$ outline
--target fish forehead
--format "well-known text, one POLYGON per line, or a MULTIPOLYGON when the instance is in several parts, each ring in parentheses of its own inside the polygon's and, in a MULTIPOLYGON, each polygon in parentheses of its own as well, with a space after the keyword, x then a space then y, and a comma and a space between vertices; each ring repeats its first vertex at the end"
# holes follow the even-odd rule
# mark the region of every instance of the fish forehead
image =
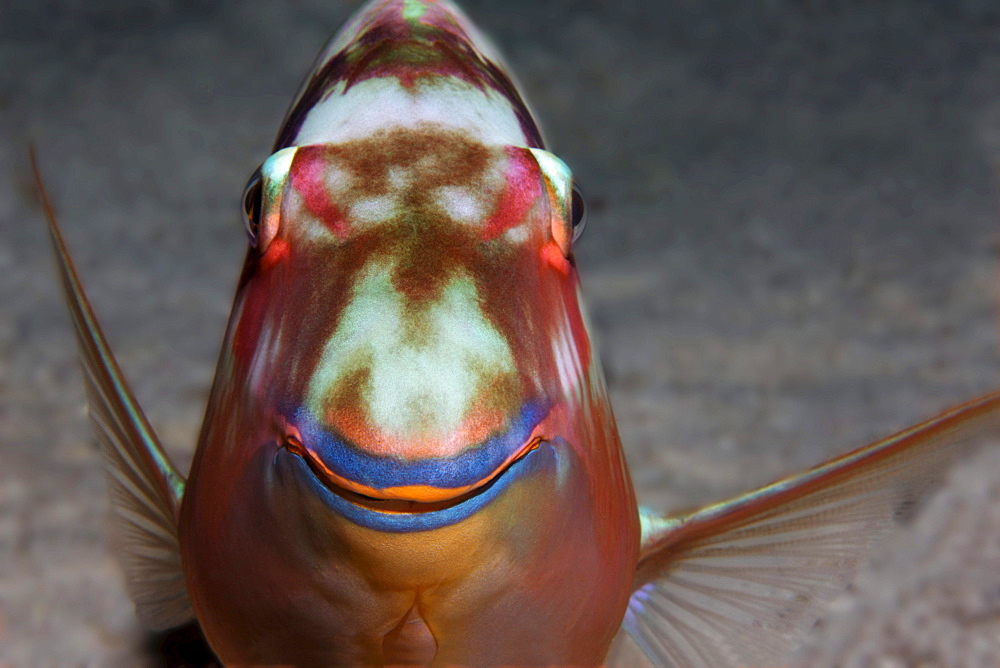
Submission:
POLYGON ((323 51, 286 117, 274 148, 359 138, 386 128, 432 122, 458 128, 485 143, 543 147, 543 142, 537 126, 490 43, 452 3, 430 0, 378 0, 360 9, 323 51))

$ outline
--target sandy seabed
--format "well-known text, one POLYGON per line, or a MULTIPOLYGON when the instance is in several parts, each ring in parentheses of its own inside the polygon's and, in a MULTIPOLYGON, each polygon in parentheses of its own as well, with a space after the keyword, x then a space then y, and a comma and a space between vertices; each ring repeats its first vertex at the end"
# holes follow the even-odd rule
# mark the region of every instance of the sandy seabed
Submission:
MULTIPOLYGON (((502 48, 556 151, 575 169, 589 199, 589 225, 578 258, 629 459, 642 502, 663 510, 723 498, 881 436, 999 385, 997 349, 997 166, 1000 155, 1000 13, 987 2, 887 1, 619 2, 467 2, 468 11, 502 48)), ((141 402, 174 459, 186 470, 245 244, 237 213, 244 180, 267 153, 280 118, 315 54, 357 2, 63 1, 0 4, 0 476, 0 663, 14 665, 137 665, 151 662, 108 543, 107 501, 70 334, 27 167, 26 144, 34 140, 69 243, 103 325, 141 402)), ((1000 647, 1000 448, 958 466, 944 489, 885 548, 815 630, 808 665, 996 665, 1000 647)))

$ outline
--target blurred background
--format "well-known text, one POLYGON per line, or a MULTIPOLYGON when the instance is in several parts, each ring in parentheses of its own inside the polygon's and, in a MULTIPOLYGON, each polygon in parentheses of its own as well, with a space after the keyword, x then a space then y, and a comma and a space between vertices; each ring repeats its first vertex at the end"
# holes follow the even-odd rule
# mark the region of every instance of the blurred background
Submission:
MULTIPOLYGON (((609 1, 467 0, 462 7, 499 44, 555 151, 575 169, 588 201, 588 228, 577 248, 581 272, 640 501, 662 510, 720 499, 857 446, 1000 385, 997 347, 998 164, 1000 160, 1000 6, 988 0, 903 0, 609 1)), ((108 541, 108 509, 98 451, 86 420, 83 387, 25 154, 31 140, 79 270, 120 362, 156 430, 182 471, 187 469, 246 242, 237 212, 244 181, 267 154, 284 112, 316 53, 359 3, 315 0, 224 2, 201 0, 0 0, 0 665, 156 665, 155 644, 139 629, 108 541)), ((811 642, 810 665, 990 665, 1000 653, 1000 457, 988 452, 956 469, 949 484, 883 552, 819 625, 811 642)))

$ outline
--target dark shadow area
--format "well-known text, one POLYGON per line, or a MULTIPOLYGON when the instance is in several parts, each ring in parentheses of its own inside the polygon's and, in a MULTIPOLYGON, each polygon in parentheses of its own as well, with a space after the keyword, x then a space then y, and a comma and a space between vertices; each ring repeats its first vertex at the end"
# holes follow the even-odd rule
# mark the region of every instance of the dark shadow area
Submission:
POLYGON ((209 646, 197 622, 188 624, 162 633, 150 635, 144 647, 145 653, 152 659, 153 664, 165 668, 200 668, 221 667, 222 665, 209 646))

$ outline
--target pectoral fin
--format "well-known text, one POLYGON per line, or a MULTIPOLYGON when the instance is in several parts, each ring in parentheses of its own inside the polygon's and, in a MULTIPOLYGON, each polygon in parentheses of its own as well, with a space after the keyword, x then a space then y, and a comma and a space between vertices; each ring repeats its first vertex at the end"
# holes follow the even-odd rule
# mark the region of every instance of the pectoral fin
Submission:
MULTIPOLYGON (((665 517, 643 516, 643 544, 632 596, 622 628, 655 665, 702 666, 759 665, 787 665, 800 640, 873 552, 881 536, 913 514, 913 510, 945 477, 949 464, 982 443, 1000 442, 1000 393, 994 393, 957 407, 910 429, 748 494, 692 512, 665 517)), ((628 648, 627 638, 619 638, 615 648, 628 648)))
POLYGON ((128 589, 143 623, 152 630, 162 630, 183 624, 194 618, 188 598, 181 566, 177 529, 177 514, 186 482, 169 461, 120 371, 83 290, 56 222, 52 208, 44 191, 32 150, 31 159, 38 191, 51 234, 64 293, 73 322, 88 395, 89 411, 99 439, 116 519, 128 589))

